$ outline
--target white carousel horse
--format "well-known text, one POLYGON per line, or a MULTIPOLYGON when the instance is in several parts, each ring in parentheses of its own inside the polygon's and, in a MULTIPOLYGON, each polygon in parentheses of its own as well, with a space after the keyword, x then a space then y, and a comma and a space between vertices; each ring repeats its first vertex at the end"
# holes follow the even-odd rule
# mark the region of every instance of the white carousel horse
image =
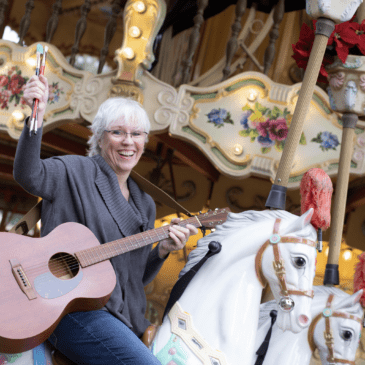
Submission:
POLYGON ((53 365, 51 350, 50 346, 46 343, 44 343, 31 350, 16 354, 6 354, 0 353, 0 365, 4 364, 19 365, 53 365))
POLYGON ((310 307, 313 295, 312 287, 315 271, 316 249, 316 232, 310 222, 314 210, 310 209, 300 217, 282 210, 250 211, 236 214, 230 213, 226 222, 217 228, 215 232, 199 240, 197 248, 193 250, 181 275, 195 265, 208 252, 208 244, 213 240, 221 243, 222 251, 209 259, 196 274, 178 301, 165 318, 155 337, 152 347, 153 352, 163 365, 239 365, 251 364, 254 354, 256 333, 258 325, 259 309, 263 286, 262 281, 267 280, 277 302, 281 304, 277 322, 282 329, 300 333, 311 322, 310 307))
MULTIPOLYGON (((310 326, 299 333, 295 334, 282 331, 279 327, 274 324, 268 349, 263 365, 309 365, 314 349, 318 348, 320 357, 323 365, 336 364, 342 363, 355 365, 355 357, 360 337, 362 325, 363 310, 359 302, 363 290, 361 290, 351 296, 338 288, 319 286, 314 288, 314 298, 312 303, 311 312, 313 320, 310 326), (326 342, 325 336, 330 340, 329 332, 332 332, 333 340, 332 351, 326 342), (329 304, 329 295, 335 295, 329 304), (326 320, 329 325, 331 330, 326 329, 326 320)), ((269 316, 270 309, 278 309, 275 300, 261 305, 260 314, 260 322, 256 340, 256 349, 258 349, 263 341, 271 324, 271 320, 269 316)), ((256 356, 252 363, 255 364, 256 356)))

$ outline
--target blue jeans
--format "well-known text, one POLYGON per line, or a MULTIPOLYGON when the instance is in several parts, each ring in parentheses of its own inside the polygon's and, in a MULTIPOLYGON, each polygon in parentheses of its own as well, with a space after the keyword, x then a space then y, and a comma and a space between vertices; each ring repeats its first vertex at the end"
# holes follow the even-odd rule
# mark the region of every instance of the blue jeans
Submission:
POLYGON ((101 310, 86 312, 77 312, 66 315, 61 321, 49 339, 53 346, 75 363, 81 365, 161 365, 146 346, 142 342, 125 324, 106 311, 101 310))

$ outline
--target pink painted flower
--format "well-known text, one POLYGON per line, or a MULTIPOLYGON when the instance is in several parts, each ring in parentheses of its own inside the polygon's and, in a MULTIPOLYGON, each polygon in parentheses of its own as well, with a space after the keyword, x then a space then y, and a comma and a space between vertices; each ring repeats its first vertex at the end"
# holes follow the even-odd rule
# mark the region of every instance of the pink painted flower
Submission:
POLYGON ((175 355, 177 352, 176 348, 174 347, 173 347, 169 349, 168 353, 171 355, 175 355))
POLYGON ((8 90, 3 90, 0 94, 0 108, 3 109, 8 109, 8 104, 11 94, 12 93, 8 90))
POLYGON ((270 124, 270 120, 266 120, 268 121, 257 123, 256 129, 257 127, 257 131, 262 137, 266 137, 268 135, 269 131, 270 124))
POLYGON ((0 87, 3 87, 7 85, 8 83, 8 77, 4 75, 0 75, 0 87))
MULTIPOLYGON (((342 72, 337 72, 339 73, 331 74, 328 77, 328 78, 330 86, 334 89, 339 89, 343 86, 345 78, 345 74, 342 72)), ((362 88, 361 82, 360 83, 360 87, 362 88)), ((361 78, 359 79, 361 80, 361 78)))
POLYGON ((269 126, 268 130, 270 139, 273 140, 282 141, 286 139, 288 132, 288 127, 285 119, 283 118, 279 118, 275 120, 269 120, 269 126))

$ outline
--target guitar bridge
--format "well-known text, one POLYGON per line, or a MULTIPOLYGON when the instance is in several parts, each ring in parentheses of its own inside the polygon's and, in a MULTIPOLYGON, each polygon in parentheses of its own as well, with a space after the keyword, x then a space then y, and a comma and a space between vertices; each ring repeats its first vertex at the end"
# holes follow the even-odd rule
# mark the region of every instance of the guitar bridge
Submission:
POLYGON ((9 260, 10 263, 12 268, 12 272, 21 290, 25 293, 29 300, 35 299, 37 298, 36 294, 25 273, 20 263, 17 259, 13 259, 9 260))

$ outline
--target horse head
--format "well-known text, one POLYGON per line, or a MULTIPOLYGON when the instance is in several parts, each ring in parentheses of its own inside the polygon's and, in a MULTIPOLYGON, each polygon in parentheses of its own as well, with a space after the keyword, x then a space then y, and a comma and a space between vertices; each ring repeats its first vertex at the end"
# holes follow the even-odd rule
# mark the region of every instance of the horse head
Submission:
POLYGON ((362 326, 363 310, 359 302, 363 289, 350 296, 343 292, 341 297, 336 294, 330 294, 327 298, 327 302, 321 313, 313 320, 308 332, 308 341, 313 352, 317 347, 323 365, 336 364, 341 363, 355 365, 355 357, 357 348, 359 344, 362 326))
POLYGON ((256 268, 258 272, 258 277, 264 285, 266 280, 270 286, 271 290, 276 301, 279 306, 278 314, 276 323, 283 331, 288 330, 297 333, 310 325, 311 321, 311 314, 310 309, 313 296, 313 281, 315 274, 316 252, 316 232, 310 222, 314 209, 310 209, 299 218, 287 212, 282 211, 283 217, 280 221, 276 219, 272 234, 259 251, 256 257, 256 268))

